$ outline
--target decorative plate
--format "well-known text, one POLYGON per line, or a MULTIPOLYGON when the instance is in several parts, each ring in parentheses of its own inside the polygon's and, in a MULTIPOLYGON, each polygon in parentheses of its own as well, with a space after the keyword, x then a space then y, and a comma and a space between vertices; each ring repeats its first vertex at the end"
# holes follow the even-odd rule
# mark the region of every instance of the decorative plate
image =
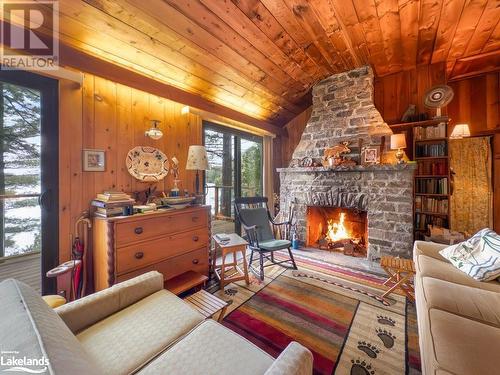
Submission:
POLYGON ((196 197, 165 197, 163 198, 162 199, 162 203, 164 203, 168 205, 171 205, 191 203, 195 198, 196 197))
POLYGON ((147 182, 156 182, 165 178, 169 171, 169 162, 167 156, 161 151, 153 147, 145 146, 138 146, 130 150, 127 155, 126 161, 126 165, 129 172, 133 177, 140 181, 147 182))
POLYGON ((442 84, 444 85, 437 85, 433 87, 425 93, 424 98, 424 106, 431 108, 439 108, 444 106, 450 103, 453 98, 454 94, 453 90, 450 86, 442 84))

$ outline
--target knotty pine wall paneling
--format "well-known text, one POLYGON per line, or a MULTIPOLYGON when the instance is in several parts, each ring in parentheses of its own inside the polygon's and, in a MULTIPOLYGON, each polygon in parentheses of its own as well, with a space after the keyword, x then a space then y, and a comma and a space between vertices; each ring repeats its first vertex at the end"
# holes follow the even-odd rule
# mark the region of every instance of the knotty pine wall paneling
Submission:
POLYGON ((186 163, 189 144, 202 144, 202 127, 200 117, 194 114, 181 114, 181 104, 92 75, 85 73, 82 87, 70 82, 60 81, 60 136, 59 140, 60 158, 59 162, 60 182, 60 263, 69 259, 74 231, 74 223, 83 211, 88 209, 90 201, 100 192, 111 189, 129 192, 146 190, 149 186, 156 186, 159 191, 163 190, 167 191, 173 187, 173 178, 170 173, 162 182, 155 184, 142 183, 134 179, 128 172, 125 165, 125 159, 129 150, 136 146, 153 146, 163 151, 170 160, 174 155, 179 159, 180 168, 181 189, 194 190, 195 173, 184 169, 186 163), (106 172, 82 172, 82 152, 85 148, 106 150, 106 172), (150 119, 158 119, 164 135, 161 139, 156 141, 146 137, 144 133, 150 126, 150 119))
MULTIPOLYGON (((423 103, 423 99, 425 92, 435 85, 446 83, 446 67, 444 63, 435 63, 437 64, 425 65, 382 77, 376 77, 374 81, 374 103, 384 119, 388 124, 399 123, 402 116, 410 104, 415 104, 417 113, 427 113, 429 117, 435 116, 435 110, 426 108, 423 103)), ((443 108, 442 113, 446 115, 446 108, 443 108)))

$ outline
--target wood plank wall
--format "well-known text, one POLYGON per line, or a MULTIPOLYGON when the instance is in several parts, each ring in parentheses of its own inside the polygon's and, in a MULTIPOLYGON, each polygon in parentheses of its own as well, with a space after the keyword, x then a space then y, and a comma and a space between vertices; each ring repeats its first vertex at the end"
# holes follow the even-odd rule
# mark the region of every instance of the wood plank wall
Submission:
MULTIPOLYGON (((85 73, 83 87, 67 81, 60 81, 60 132, 59 149, 60 195, 59 199, 60 221, 60 263, 69 259, 75 221, 84 210, 88 209, 89 203, 97 193, 110 189, 130 192, 143 190, 152 185, 137 181, 128 172, 125 165, 125 159, 129 150, 136 146, 154 146, 163 151, 170 159, 175 156, 179 159, 182 187, 194 191, 194 172, 184 170, 189 144, 202 144, 202 131, 201 118, 193 114, 181 114, 181 104, 92 75, 85 73), (100 149, 106 150, 106 172, 82 172, 82 152, 83 148, 100 149), (144 132, 149 128, 151 119, 159 119, 164 136, 160 140, 155 141, 145 136, 144 132)), ((163 182, 155 184, 158 190, 169 190, 173 185, 173 177, 169 174, 163 182)))
MULTIPOLYGON (((425 65, 412 69, 382 77, 375 78, 374 83, 374 104, 381 114, 383 118, 388 124, 399 123, 402 116, 410 104, 415 104, 417 113, 427 113, 429 117, 435 116, 435 110, 426 108, 423 104, 423 99, 425 92, 435 85, 446 83, 446 67, 444 63, 436 63, 438 64, 425 65)), ((446 108, 443 108, 442 113, 446 115, 446 108)))

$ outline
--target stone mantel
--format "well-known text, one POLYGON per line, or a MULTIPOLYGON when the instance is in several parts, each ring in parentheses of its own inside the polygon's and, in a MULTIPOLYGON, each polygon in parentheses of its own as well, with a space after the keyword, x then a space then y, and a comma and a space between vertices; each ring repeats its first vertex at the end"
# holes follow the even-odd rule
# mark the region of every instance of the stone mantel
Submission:
POLYGON ((417 168, 417 164, 413 162, 402 164, 382 164, 370 165, 362 166, 364 165, 348 166, 349 167, 343 166, 330 168, 320 167, 297 167, 281 168, 277 168, 277 173, 325 173, 332 172, 336 173, 341 172, 361 172, 394 171, 414 170, 417 168))

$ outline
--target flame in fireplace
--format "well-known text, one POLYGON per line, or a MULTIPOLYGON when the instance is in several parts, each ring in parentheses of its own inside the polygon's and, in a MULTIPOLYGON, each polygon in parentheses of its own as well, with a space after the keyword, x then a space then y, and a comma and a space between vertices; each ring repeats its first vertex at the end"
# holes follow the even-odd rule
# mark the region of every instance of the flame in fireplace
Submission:
POLYGON ((326 235, 326 239, 331 242, 339 241, 340 240, 350 238, 350 234, 347 231, 344 225, 345 213, 340 213, 340 217, 338 223, 331 219, 327 220, 328 228, 326 235))

